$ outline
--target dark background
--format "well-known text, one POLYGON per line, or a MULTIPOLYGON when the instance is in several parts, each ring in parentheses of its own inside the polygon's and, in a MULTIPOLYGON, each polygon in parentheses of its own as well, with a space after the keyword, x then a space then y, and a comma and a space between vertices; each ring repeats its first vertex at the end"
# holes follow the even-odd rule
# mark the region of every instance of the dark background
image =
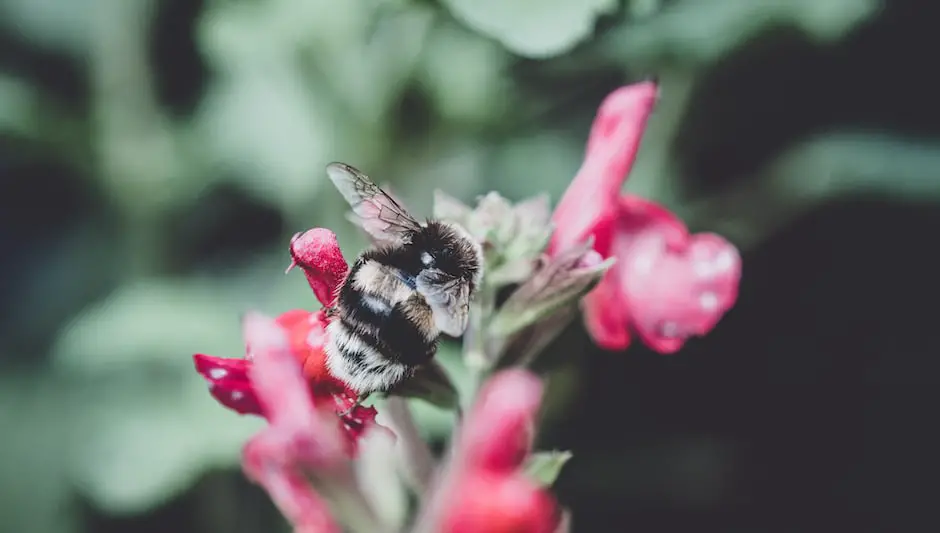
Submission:
MULTIPOLYGON (((554 378, 541 447, 571 448, 575 455, 556 484, 558 496, 575 511, 575 531, 928 531, 936 496, 937 327, 940 209, 940 78, 935 76, 938 7, 927 2, 856 0, 757 2, 656 0, 619 2, 578 30, 581 0, 560 0, 518 10, 463 2, 84 0, 71 3, 0 0, 0 465, 0 530, 27 532, 271 531, 286 528, 264 493, 244 480, 238 468, 239 446, 259 426, 214 406, 190 365, 192 352, 239 356, 238 314, 249 306, 272 314, 315 305, 300 275, 283 277, 290 234, 315 225, 334 228, 348 256, 364 245, 330 194, 321 194, 323 164, 344 159, 388 182, 419 212, 430 213, 430 189, 439 187, 467 200, 494 188, 513 200, 548 190, 556 201, 578 167, 592 116, 605 94, 620 85, 657 74, 662 95, 626 190, 662 202, 698 231, 719 231, 741 248, 745 260, 739 302, 712 333, 665 357, 636 344, 623 354, 598 351, 576 323, 553 345, 546 359, 554 378)), ((423 407, 418 420, 438 440, 448 433, 446 416, 423 407)))

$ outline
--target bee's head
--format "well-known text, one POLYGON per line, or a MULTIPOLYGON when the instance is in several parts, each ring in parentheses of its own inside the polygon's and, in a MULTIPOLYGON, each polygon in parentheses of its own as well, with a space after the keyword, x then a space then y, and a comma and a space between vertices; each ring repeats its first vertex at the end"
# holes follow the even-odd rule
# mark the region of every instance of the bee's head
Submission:
POLYGON ((464 278, 471 282, 471 286, 475 287, 479 282, 479 278, 482 272, 482 253, 479 245, 463 230, 456 226, 436 221, 431 221, 418 233, 413 237, 411 244, 419 255, 419 260, 422 268, 429 268, 439 270, 451 277, 464 278))

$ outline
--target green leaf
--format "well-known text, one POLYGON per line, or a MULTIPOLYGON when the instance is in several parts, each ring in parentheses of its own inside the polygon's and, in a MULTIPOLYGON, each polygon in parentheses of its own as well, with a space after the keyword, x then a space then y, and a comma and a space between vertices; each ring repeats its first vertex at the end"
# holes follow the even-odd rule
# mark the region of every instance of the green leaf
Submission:
POLYGON ((533 58, 545 58, 564 53, 592 35, 596 18, 600 15, 612 12, 617 6, 616 0, 444 0, 444 4, 448 7, 455 17, 475 30, 498 41, 509 50, 517 54, 533 58))
MULTIPOLYGON (((238 416, 219 405, 210 395, 202 378, 193 370, 192 353, 201 352, 237 357, 245 351, 239 334, 237 300, 223 285, 191 278, 185 281, 145 280, 121 286, 102 301, 86 308, 58 337, 52 349, 52 369, 55 379, 69 385, 68 417, 62 422, 71 442, 64 453, 69 484, 99 508, 113 514, 141 513, 169 500, 187 488, 209 469, 237 466, 243 444, 264 422, 258 417, 238 416)), ((246 285, 231 277, 226 282, 243 290, 246 285)), ((265 271, 277 272, 278 261, 265 271)), ((304 284, 301 278, 293 280, 294 285, 304 284)), ((288 276, 275 277, 287 284, 288 276)))
POLYGON ((524 469, 526 475, 535 481, 546 487, 551 486, 557 478, 567 461, 571 459, 573 455, 570 451, 555 451, 537 452, 532 454, 525 464, 524 469))
POLYGON ((545 260, 539 269, 509 297, 493 319, 488 328, 490 334, 505 337, 541 320, 548 319, 556 312, 568 305, 576 302, 596 286, 606 272, 615 262, 614 257, 590 266, 582 266, 582 262, 592 254, 600 258, 592 249, 593 242, 589 241, 553 258, 545 260))
POLYGON ((602 47, 615 58, 632 66, 638 64, 650 65, 661 64, 667 58, 675 58, 683 64, 701 66, 719 60, 732 51, 748 43, 772 27, 791 27, 800 30, 803 35, 823 43, 833 42, 843 38, 855 28, 879 13, 883 3, 878 0, 765 0, 758 2, 666 2, 659 10, 641 6, 631 8, 635 17, 645 14, 646 18, 638 23, 621 25, 605 37, 602 47))
POLYGON ((244 442, 264 424, 259 417, 240 416, 222 407, 211 396, 197 375, 180 375, 160 381, 146 376, 124 382, 115 379, 97 383, 88 381, 76 388, 75 406, 69 430, 74 443, 68 447, 69 477, 72 485, 101 509, 113 514, 137 514, 164 503, 189 487, 206 472, 214 468, 225 468, 237 465, 244 442), (175 389, 166 383, 172 379, 179 385, 175 389))
POLYGON ((3 452, 0 456, 0 486, 16 488, 3 491, 3 500, 0 506, 0 522, 4 531, 27 531, 39 533, 74 533, 80 530, 81 521, 77 510, 72 507, 74 486, 66 476, 66 466, 74 436, 69 430, 70 418, 77 413, 71 407, 72 394, 68 387, 40 365, 30 371, 15 370, 7 366, 0 378, 0 430, 3 435, 3 452))
POLYGON ((57 337, 52 350, 52 360, 58 369, 78 375, 106 375, 125 370, 139 373, 141 368, 157 366, 192 372, 191 354, 200 351, 237 356, 244 352, 236 311, 232 310, 232 298, 212 285, 189 281, 161 281, 147 280, 130 283, 117 288, 105 299, 89 306, 57 337))

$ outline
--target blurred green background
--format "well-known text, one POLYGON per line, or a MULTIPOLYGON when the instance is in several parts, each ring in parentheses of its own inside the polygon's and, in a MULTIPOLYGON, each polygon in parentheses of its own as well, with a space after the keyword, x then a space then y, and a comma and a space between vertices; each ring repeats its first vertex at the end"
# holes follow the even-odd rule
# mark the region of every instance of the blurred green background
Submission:
MULTIPOLYGON (((940 78, 935 77, 939 7, 928 2, 850 0, 0 0, 0 532, 286 532, 286 525, 261 491, 245 482, 238 468, 239 446, 260 424, 215 405, 192 368, 191 353, 238 356, 243 352, 238 317, 250 307, 270 314, 317 305, 299 272, 284 277, 289 236, 312 226, 332 227, 350 258, 367 243, 345 219, 322 169, 329 160, 349 161, 392 187, 417 213, 427 216, 434 187, 468 201, 494 188, 514 201, 547 190, 556 201, 579 166, 593 113, 607 92, 623 84, 658 75, 662 95, 626 190, 661 202, 678 213, 695 231, 719 231, 743 249, 744 269, 739 303, 711 335, 666 358, 637 345, 619 355, 594 349, 579 323, 568 329, 545 357, 553 376, 542 446, 568 448, 576 453, 556 485, 560 499, 574 509, 574 531, 713 531, 921 530, 936 499, 938 345, 935 339, 940 259, 933 250, 940 225, 940 78)), ((424 407, 417 414, 429 437, 439 439, 447 432, 448 417, 424 407)))

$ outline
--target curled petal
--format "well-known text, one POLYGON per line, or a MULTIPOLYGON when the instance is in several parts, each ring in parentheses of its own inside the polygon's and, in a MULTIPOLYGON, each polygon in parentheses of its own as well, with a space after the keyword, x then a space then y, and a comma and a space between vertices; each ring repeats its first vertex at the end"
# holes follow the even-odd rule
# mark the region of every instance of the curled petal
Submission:
POLYGON ((298 266, 303 270, 309 284, 318 300, 325 306, 331 306, 335 299, 336 292, 348 273, 348 265, 342 254, 335 235, 332 231, 322 228, 314 228, 302 233, 298 233, 291 239, 290 250, 292 262, 288 269, 298 266))
POLYGON ((660 206, 634 197, 625 197, 621 203, 622 223, 612 249, 619 262, 614 267, 620 287, 616 292, 629 313, 632 326, 647 345, 661 353, 672 353, 680 349, 689 337, 705 335, 736 302, 741 271, 741 260, 737 249, 722 237, 712 234, 689 235, 681 221, 660 206))
POLYGON ((196 369, 208 382, 211 395, 224 406, 241 414, 249 414, 262 415, 261 408, 248 376, 248 370, 252 362, 245 359, 220 358, 202 354, 195 354, 193 357, 196 369))
POLYGON ((448 502, 449 512, 443 522, 445 527, 440 530, 452 533, 550 533, 554 531, 559 519, 559 514, 554 500, 549 493, 524 476, 517 474, 506 475, 478 472, 469 475, 460 481, 455 501, 448 502))
POLYGON ((552 219, 557 229, 549 246, 550 253, 559 248, 566 248, 594 234, 596 250, 606 257, 611 225, 617 214, 617 199, 621 188, 634 162, 647 121, 656 101, 658 88, 654 82, 643 82, 620 88, 609 95, 601 105, 591 129, 584 162, 554 211, 552 219))
POLYGON ((517 469, 523 462, 531 449, 535 428, 535 422, 544 388, 538 377, 527 371, 519 369, 504 370, 490 378, 480 392, 479 398, 467 418, 461 442, 461 453, 467 468, 480 469, 497 473, 505 473, 517 469))
MULTIPOLYGON (((242 319, 245 341, 254 358, 247 374, 270 424, 248 442, 243 452, 243 467, 247 476, 265 488, 273 500, 295 527, 295 531, 311 532, 340 532, 340 528, 329 513, 325 504, 313 490, 311 482, 346 503, 338 508, 347 509, 355 500, 355 487, 349 484, 352 477, 350 454, 355 451, 356 442, 343 433, 333 405, 323 403, 324 397, 314 397, 293 351, 287 330, 275 321, 251 312, 242 319)), ((282 320, 287 323, 303 316, 294 312, 282 320)), ((344 513, 345 520, 353 520, 344 513)))
POLYGON ((618 269, 616 265, 605 273, 605 278, 589 293, 584 297, 581 304, 586 328, 593 341, 603 349, 615 351, 626 349, 630 345, 631 338, 629 326, 630 320, 629 310, 620 293, 620 284, 618 269))

